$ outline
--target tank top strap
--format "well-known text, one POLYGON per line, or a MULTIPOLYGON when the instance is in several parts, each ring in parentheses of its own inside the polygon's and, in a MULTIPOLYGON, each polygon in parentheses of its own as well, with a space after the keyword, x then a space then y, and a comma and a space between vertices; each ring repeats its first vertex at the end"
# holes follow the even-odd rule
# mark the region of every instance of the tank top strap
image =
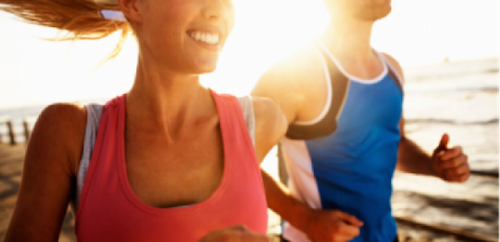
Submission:
POLYGON ((139 241, 197 241, 212 230, 237 224, 244 224, 254 231, 265 234, 267 227, 267 206, 259 166, 238 99, 233 96, 216 93, 210 90, 217 107, 224 151, 224 170, 222 180, 216 191, 204 201, 187 206, 171 208, 160 208, 149 206, 138 199, 130 188, 125 167, 124 133, 125 123, 125 94, 110 101, 104 106, 94 146, 83 187, 76 216, 75 231, 79 241, 122 241, 126 242, 139 241))
MULTIPOLYGON (((100 156, 104 155, 102 154, 109 156, 114 154, 117 147, 117 139, 119 136, 120 130, 123 130, 123 125, 120 127, 120 102, 125 102, 125 94, 113 99, 107 102, 104 106, 98 107, 100 105, 89 105, 91 112, 87 112, 87 120, 93 120, 87 124, 85 133, 90 132, 90 142, 84 142, 84 150, 89 150, 88 155, 83 155, 77 176, 77 180, 81 180, 81 184, 76 185, 81 187, 77 188, 77 205, 75 231, 76 233, 78 229, 77 225, 80 219, 82 210, 88 195, 91 184, 95 180, 91 179, 95 176, 95 170, 104 164, 97 162, 100 160, 110 160, 100 156)), ((123 117, 125 111, 123 106, 123 117)), ((108 164, 106 165, 109 167, 112 165, 108 164)))
POLYGON ((385 55, 377 51, 376 52, 380 57, 388 68, 388 74, 392 79, 398 86, 402 93, 404 94, 403 84, 403 80, 401 76, 395 69, 393 66, 388 60, 385 55))
POLYGON ((247 95, 248 96, 238 97, 238 101, 243 114, 247 129, 251 139, 254 146, 255 148, 255 116, 254 112, 253 103, 251 96, 247 95))
POLYGON ((85 104, 87 118, 86 123, 86 127, 83 146, 83 151, 80 162, 77 174, 77 190, 75 204, 77 209, 79 203, 80 197, 83 187, 84 182, 88 169, 90 163, 90 159, 93 151, 97 136, 97 132, 103 109, 103 105, 97 104, 85 104))
POLYGON ((334 132, 337 128, 337 120, 342 111, 346 99, 350 84, 350 80, 342 71, 340 66, 333 60, 335 60, 323 46, 319 40, 313 43, 314 49, 323 61, 323 65, 327 87, 327 91, 331 91, 326 95, 329 99, 326 106, 328 109, 323 109, 320 119, 316 119, 312 122, 294 123, 290 124, 287 132, 286 137, 290 139, 299 140, 312 139, 328 135, 334 132))
MULTIPOLYGON (((85 106, 87 113, 87 118, 82 157, 81 158, 77 175, 77 190, 75 204, 77 210, 81 196, 86 176, 90 165, 90 161, 97 137, 97 133, 101 119, 101 116, 105 105, 92 103, 85 106)), ((251 95, 237 98, 240 108, 241 108, 246 126, 253 145, 255 147, 255 117, 251 95)))
MULTIPOLYGON (((224 142, 229 142, 226 145, 243 147, 250 152, 247 153, 251 156, 251 160, 254 160, 258 169, 258 163, 255 152, 251 135, 250 135, 242 108, 238 99, 234 96, 226 94, 218 94, 212 90, 210 90, 217 106, 220 121, 220 125, 224 142)), ((240 154, 230 154, 236 157, 240 154)), ((226 152, 230 152, 235 149, 230 149, 226 152)))

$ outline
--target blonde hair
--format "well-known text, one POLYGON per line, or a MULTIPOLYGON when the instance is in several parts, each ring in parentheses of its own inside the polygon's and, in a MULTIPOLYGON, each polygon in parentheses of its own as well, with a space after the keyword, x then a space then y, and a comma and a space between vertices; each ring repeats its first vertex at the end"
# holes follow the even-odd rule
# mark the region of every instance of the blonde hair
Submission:
POLYGON ((118 9, 117 0, 23 0, 0 0, 0 10, 8 12, 18 17, 25 22, 42 26, 57 28, 63 31, 64 35, 55 37, 49 40, 59 41, 64 40, 93 39, 101 39, 117 31, 122 31, 120 39, 113 51, 102 61, 105 61, 114 58, 119 54, 128 35, 132 32, 132 28, 128 22, 115 21, 102 18, 99 11, 107 9, 118 9))

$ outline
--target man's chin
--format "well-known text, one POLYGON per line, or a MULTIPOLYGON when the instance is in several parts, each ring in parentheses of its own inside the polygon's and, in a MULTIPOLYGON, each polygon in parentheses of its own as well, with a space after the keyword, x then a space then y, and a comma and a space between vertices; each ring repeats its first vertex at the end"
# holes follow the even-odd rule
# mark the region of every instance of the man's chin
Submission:
POLYGON ((381 9, 377 19, 381 19, 386 17, 390 14, 392 9, 390 5, 388 7, 382 10, 381 9))
POLYGON ((363 20, 366 21, 376 21, 384 18, 389 15, 391 11, 391 7, 389 6, 385 8, 381 8, 369 11, 370 12, 360 13, 358 16, 358 18, 363 20))

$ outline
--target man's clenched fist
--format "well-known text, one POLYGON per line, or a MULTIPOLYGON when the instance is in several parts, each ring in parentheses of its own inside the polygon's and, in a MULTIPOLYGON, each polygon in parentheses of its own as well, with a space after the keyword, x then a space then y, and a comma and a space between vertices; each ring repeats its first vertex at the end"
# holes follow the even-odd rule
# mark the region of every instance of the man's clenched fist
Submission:
POLYGON ((352 240, 360 234, 360 228, 364 223, 352 215, 336 210, 312 210, 308 220, 308 228, 304 231, 312 242, 346 242, 352 240))
POLYGON ((456 146, 452 148, 447 148, 449 140, 448 134, 443 134, 439 145, 434 151, 432 157, 433 167, 436 173, 436 175, 444 180, 451 182, 463 182, 467 181, 470 175, 470 168, 468 162, 468 157, 463 152, 461 146, 456 146))

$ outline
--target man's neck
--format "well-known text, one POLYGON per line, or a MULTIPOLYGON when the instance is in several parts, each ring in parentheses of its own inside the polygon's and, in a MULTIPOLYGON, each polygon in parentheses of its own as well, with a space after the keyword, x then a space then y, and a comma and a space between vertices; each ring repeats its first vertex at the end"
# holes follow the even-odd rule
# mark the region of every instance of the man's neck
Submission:
POLYGON ((384 69, 384 65, 379 56, 371 49, 370 42, 371 32, 374 21, 365 21, 346 17, 342 18, 338 16, 332 20, 330 26, 323 36, 321 37, 325 45, 340 63, 341 67, 349 74, 361 80, 370 80, 380 75, 384 69))
POLYGON ((371 33, 374 22, 372 21, 364 21, 347 17, 337 17, 332 19, 326 32, 321 37, 324 43, 327 47, 336 57, 350 62, 353 61, 368 61, 373 57, 373 52, 370 43, 371 33))

